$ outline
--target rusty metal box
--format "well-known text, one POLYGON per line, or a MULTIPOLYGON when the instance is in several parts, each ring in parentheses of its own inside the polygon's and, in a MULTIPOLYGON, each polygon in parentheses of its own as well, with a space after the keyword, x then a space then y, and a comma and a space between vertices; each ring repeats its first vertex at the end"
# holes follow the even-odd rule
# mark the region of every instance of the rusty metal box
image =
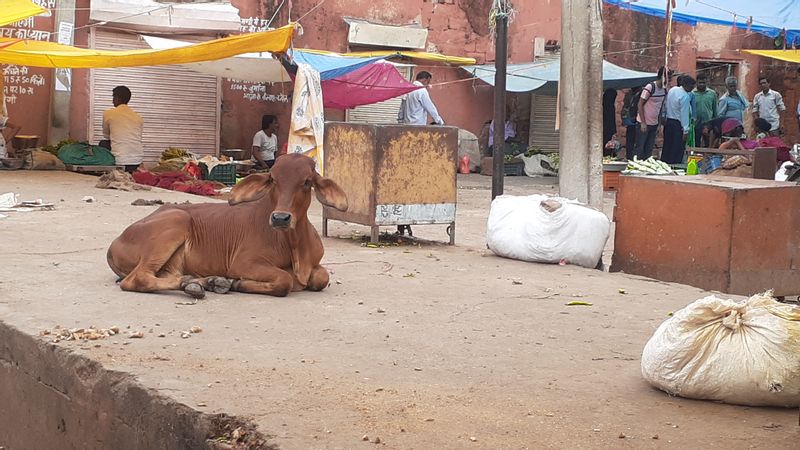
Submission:
POLYGON ((615 212, 616 230, 611 270, 641 275, 660 280, 681 283, 726 293, 748 295, 774 288, 776 296, 800 295, 800 186, 791 183, 754 179, 701 175, 680 177, 670 176, 621 176, 615 212))
POLYGON ((449 224, 450 243, 454 243, 457 194, 456 181, 458 128, 438 126, 378 125, 335 122, 327 122, 325 130, 325 145, 324 160, 325 174, 343 188, 348 198, 349 209, 344 212, 325 207, 323 211, 323 235, 327 235, 327 220, 332 219, 370 226, 372 241, 377 243, 379 226, 430 224, 449 224))

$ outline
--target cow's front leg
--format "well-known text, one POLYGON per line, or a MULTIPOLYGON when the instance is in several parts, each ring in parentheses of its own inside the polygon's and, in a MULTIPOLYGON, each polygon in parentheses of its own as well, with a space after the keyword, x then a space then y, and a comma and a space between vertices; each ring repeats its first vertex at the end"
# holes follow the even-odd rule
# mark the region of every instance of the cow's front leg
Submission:
POLYGON ((316 265, 312 270, 310 274, 308 282, 306 288, 311 291, 320 291, 324 289, 328 286, 330 280, 330 276, 328 271, 320 265, 316 265))
POLYGON ((287 272, 281 269, 274 267, 260 268, 256 274, 244 274, 244 276, 234 276, 238 279, 233 282, 231 290, 240 292, 249 293, 262 294, 282 297, 287 295, 292 290, 293 282, 293 277, 287 272))

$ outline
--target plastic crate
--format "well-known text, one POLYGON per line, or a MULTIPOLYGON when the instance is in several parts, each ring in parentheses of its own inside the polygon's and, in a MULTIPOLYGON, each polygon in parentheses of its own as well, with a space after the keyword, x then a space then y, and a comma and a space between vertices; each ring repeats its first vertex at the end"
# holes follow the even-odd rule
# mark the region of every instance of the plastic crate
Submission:
POLYGON ((223 164, 217 165, 209 172, 206 165, 204 163, 200 163, 201 172, 204 180, 214 181, 231 186, 236 184, 236 164, 223 164))
POLYGON ((524 163, 519 162, 517 163, 504 163, 504 176, 525 176, 524 167, 524 163))
POLYGON ((619 171, 603 171, 603 191, 614 191, 618 190, 619 185, 620 173, 619 171))

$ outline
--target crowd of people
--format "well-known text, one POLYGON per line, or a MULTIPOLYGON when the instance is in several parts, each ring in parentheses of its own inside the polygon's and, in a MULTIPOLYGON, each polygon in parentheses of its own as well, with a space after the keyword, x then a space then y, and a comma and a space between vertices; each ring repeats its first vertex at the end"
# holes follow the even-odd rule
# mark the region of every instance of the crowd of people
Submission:
MULTIPOLYGON (((787 110, 781 94, 771 89, 769 79, 763 76, 759 80, 760 90, 754 97, 751 104, 739 90, 737 78, 729 77, 725 80, 726 90, 721 96, 708 86, 708 79, 702 74, 696 79, 688 75, 676 76, 662 66, 658 72, 658 79, 643 86, 630 89, 625 96, 621 113, 622 122, 626 129, 626 157, 631 160, 635 157, 642 160, 652 156, 658 132, 663 128, 663 144, 660 159, 669 164, 678 164, 684 161, 686 147, 730 148, 751 149, 760 146, 779 146, 779 159, 789 160, 788 146, 781 140, 783 115, 787 110), (755 139, 748 139, 744 132, 744 125, 747 114, 751 114, 755 128, 755 139), (665 80, 674 80, 675 86, 664 86, 665 80)), ((800 124, 800 104, 798 104, 797 119, 800 124)), ((609 141, 607 132, 604 140, 609 141)))

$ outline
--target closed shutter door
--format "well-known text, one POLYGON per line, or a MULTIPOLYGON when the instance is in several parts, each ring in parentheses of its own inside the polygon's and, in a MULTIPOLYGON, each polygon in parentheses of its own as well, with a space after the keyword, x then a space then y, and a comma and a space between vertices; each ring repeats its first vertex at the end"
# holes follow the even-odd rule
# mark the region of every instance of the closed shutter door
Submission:
MULTIPOLYGON (((400 107, 403 97, 397 97, 373 104, 360 106, 346 111, 346 122, 377 124, 398 124, 397 120, 400 107)), ((410 79, 412 66, 407 66, 396 66, 398 70, 406 79, 410 79)))
POLYGON ((557 97, 553 96, 546 96, 532 95, 529 145, 546 152, 559 152, 559 146, 560 142, 559 131, 555 129, 557 106, 557 97))
MULTIPOLYGON (((102 127, 102 117, 105 110, 112 107, 112 89, 120 84, 130 88, 133 96, 129 104, 144 120, 143 141, 145 162, 157 161, 163 151, 169 147, 183 148, 194 153, 216 155, 218 151, 219 133, 219 99, 220 91, 218 79, 214 76, 203 74, 178 66, 143 67, 103 69, 91 69, 90 141, 96 143, 103 138, 102 127)), ((149 48, 138 35, 118 32, 95 28, 92 32, 93 48, 105 50, 119 50, 149 48)))

